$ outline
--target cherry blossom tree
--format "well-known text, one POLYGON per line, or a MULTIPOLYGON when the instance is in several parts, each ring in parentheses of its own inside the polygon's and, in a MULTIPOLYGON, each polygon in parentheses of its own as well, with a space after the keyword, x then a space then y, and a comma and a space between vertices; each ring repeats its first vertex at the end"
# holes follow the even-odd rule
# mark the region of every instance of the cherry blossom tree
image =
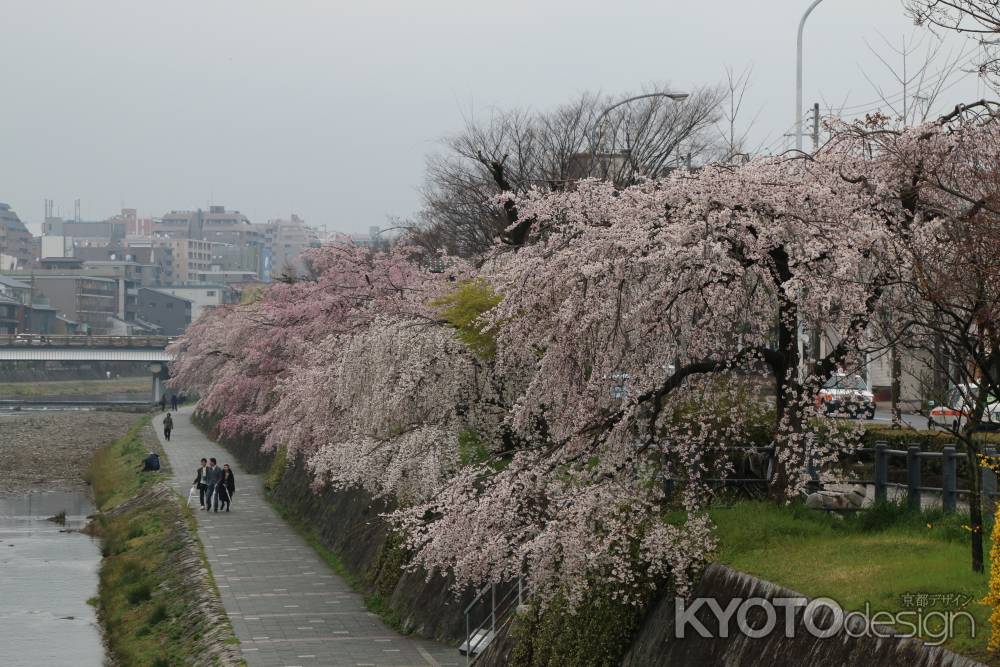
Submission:
POLYGON ((376 495, 387 495, 402 501, 423 498, 461 465, 459 441, 464 431, 487 432, 491 414, 483 393, 489 389, 485 369, 449 327, 426 319, 378 316, 353 331, 330 336, 306 353, 277 385, 278 399, 264 449, 286 445, 289 456, 303 456, 318 485, 329 483, 336 487, 359 486, 376 495))
POLYGON ((422 250, 400 245, 385 253, 354 246, 329 246, 306 252, 315 279, 269 285, 250 303, 217 308, 193 323, 173 349, 178 359, 172 366, 172 386, 180 390, 198 392, 202 398, 198 409, 222 416, 219 426, 222 435, 263 434, 268 428, 270 413, 278 398, 275 389, 280 378, 314 346, 332 334, 350 332, 384 313, 433 318, 435 312, 426 302, 448 288, 449 280, 464 275, 460 265, 447 274, 429 272, 422 263, 422 250))
POLYGON ((794 494, 834 464, 852 437, 815 412, 815 392, 840 366, 860 361, 887 278, 879 261, 900 211, 896 200, 869 192, 870 156, 853 141, 835 142, 815 159, 759 159, 742 166, 711 166, 619 190, 608 182, 584 181, 568 192, 530 192, 512 199, 528 241, 489 277, 505 298, 487 317, 497 338, 496 374, 528 378, 511 411, 510 422, 525 444, 505 465, 465 469, 427 501, 394 516, 409 534, 420 566, 453 570, 459 582, 498 581, 525 574, 541 596, 559 590, 578 600, 587 581, 596 576, 616 580, 623 595, 637 594, 644 581, 638 572, 672 573, 678 590, 685 591, 690 570, 712 547, 704 479, 732 467, 726 448, 740 444, 761 401, 760 378, 771 378, 775 407, 774 439, 779 465, 772 484, 782 494, 794 494), (818 328, 829 338, 829 351, 800 360, 799 327, 818 328), (671 503, 683 511, 683 520, 665 524, 659 516, 671 503), (679 485, 679 498, 668 499, 666 479, 679 485))
POLYGON ((790 498, 831 473, 855 434, 815 410, 818 389, 840 368, 862 366, 865 354, 904 335, 941 335, 934 322, 966 321, 963 366, 994 388, 996 274, 985 259, 975 261, 974 289, 954 287, 970 258, 987 258, 995 206, 996 156, 1000 147, 991 112, 972 119, 964 106, 955 115, 912 130, 890 130, 877 119, 841 128, 817 155, 752 159, 619 187, 594 179, 557 192, 502 193, 496 203, 515 211, 518 243, 483 262, 478 281, 459 264, 445 274, 425 270, 413 250, 322 249, 313 257, 315 279, 269 287, 252 303, 218 310, 196 323, 178 347, 176 385, 201 389, 204 409, 223 415, 224 429, 263 437, 304 460, 319 485, 359 486, 399 502, 390 519, 406 535, 415 566, 450 571, 459 586, 524 577, 541 601, 559 593, 579 601, 591 580, 616 582, 619 595, 633 601, 668 574, 679 592, 689 590, 690 578, 715 547, 706 509, 713 498, 710 481, 733 470, 733 447, 740 447, 762 410, 773 405, 776 468, 770 482, 776 498, 790 498), (935 316, 881 323, 876 315, 907 300, 935 316), (466 289, 471 305, 449 320, 441 305, 466 289), (800 346, 800 331, 819 331, 823 345, 800 346))

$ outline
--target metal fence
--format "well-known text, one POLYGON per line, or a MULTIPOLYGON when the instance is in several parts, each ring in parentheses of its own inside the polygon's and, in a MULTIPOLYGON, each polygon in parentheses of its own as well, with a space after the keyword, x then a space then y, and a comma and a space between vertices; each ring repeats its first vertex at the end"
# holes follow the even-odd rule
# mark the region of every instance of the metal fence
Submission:
MULTIPOLYGON (((846 477, 829 483, 834 484, 874 486, 875 502, 888 501, 890 488, 904 491, 908 507, 919 508, 926 493, 940 494, 942 510, 949 512, 956 511, 959 496, 968 496, 971 491, 967 488, 959 488, 959 464, 965 454, 960 454, 955 445, 946 445, 939 451, 923 451, 919 446, 910 446, 905 449, 890 449, 887 442, 878 442, 872 447, 855 449, 841 454, 842 459, 856 459, 871 458, 871 477, 846 477), (939 463, 941 486, 930 486, 922 484, 924 464, 930 461, 939 463), (890 482, 890 470, 897 459, 905 460, 905 482, 890 482)), ((766 447, 729 447, 726 451, 758 456, 762 474, 758 477, 734 476, 702 480, 714 488, 730 488, 748 496, 764 493, 773 472, 774 458, 774 446, 766 447)), ((991 467, 981 466, 981 488, 984 511, 992 513, 999 496, 997 474, 991 467)), ((668 496, 673 493, 675 481, 667 478, 664 483, 668 496)), ((982 451, 988 457, 997 457, 997 450, 991 446, 982 451)), ((820 488, 819 476, 813 471, 813 488, 820 488)))

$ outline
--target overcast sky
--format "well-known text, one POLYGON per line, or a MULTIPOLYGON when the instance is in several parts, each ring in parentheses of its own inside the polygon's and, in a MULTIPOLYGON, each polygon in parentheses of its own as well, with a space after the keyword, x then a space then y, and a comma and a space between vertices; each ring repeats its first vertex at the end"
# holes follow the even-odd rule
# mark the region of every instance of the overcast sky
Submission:
MULTIPOLYGON (((64 216, 72 216, 74 199, 81 198, 84 219, 106 218, 124 205, 149 216, 216 203, 240 210, 258 222, 296 212, 313 225, 358 232, 417 211, 425 156, 469 115, 486 117, 492 107, 551 108, 584 91, 625 92, 657 80, 681 90, 722 81, 725 66, 754 68, 745 121, 760 111, 753 137, 779 148, 793 121, 795 29, 808 0, 506 0, 326 0, 118 2, 103 0, 4 0, 0 38, 0 194, 37 233, 45 198, 52 198, 64 216)), ((862 40, 877 41, 879 32, 896 40, 914 31, 897 0, 826 0, 810 16, 805 39, 805 100, 862 106, 878 97, 860 72, 862 68, 896 91, 862 40)), ((945 93, 949 103, 980 97, 984 90, 971 75, 945 93)))

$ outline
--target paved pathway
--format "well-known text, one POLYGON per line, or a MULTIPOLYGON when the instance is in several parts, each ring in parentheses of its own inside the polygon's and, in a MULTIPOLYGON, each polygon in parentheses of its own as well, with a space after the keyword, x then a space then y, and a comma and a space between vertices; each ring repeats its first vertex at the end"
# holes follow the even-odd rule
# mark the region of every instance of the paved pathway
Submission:
POLYGON ((264 498, 261 478, 244 472, 225 449, 206 438, 190 421, 191 407, 175 412, 172 441, 163 443, 161 414, 153 422, 176 474, 171 483, 186 498, 201 457, 216 457, 220 466, 227 461, 235 472, 237 487, 231 513, 199 512, 194 502, 199 534, 226 609, 249 666, 327 666, 430 667, 465 664, 456 648, 399 635, 366 609, 361 595, 354 592, 276 512, 264 498))

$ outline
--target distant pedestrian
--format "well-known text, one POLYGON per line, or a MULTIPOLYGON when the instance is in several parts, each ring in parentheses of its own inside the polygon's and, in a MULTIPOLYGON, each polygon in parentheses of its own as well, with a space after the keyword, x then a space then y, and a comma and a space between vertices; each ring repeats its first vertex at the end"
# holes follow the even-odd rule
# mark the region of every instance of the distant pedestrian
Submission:
POLYGON ((218 485, 218 496, 220 504, 224 508, 226 512, 230 512, 231 500, 235 493, 235 483, 234 476, 228 464, 224 464, 222 472, 222 477, 218 485))
POLYGON ((169 441, 171 436, 171 433, 173 429, 173 421, 171 415, 168 413, 164 419, 163 424, 164 435, 166 440, 169 441))
POLYGON ((209 460, 210 465, 205 477, 207 481, 208 491, 208 496, 205 509, 208 511, 211 505, 215 512, 217 512, 219 500, 217 487, 222 478, 222 469, 217 465, 217 461, 214 457, 209 460))
POLYGON ((200 466, 198 470, 193 484, 199 490, 200 509, 204 509, 206 505, 206 494, 208 489, 207 480, 208 463, 207 459, 202 458, 200 462, 200 466))
POLYGON ((161 412, 166 410, 166 397, 164 394, 160 399, 159 403, 161 410, 161 412))
POLYGON ((172 411, 177 411, 178 407, 178 397, 176 394, 172 394, 171 399, 171 407, 172 411))

